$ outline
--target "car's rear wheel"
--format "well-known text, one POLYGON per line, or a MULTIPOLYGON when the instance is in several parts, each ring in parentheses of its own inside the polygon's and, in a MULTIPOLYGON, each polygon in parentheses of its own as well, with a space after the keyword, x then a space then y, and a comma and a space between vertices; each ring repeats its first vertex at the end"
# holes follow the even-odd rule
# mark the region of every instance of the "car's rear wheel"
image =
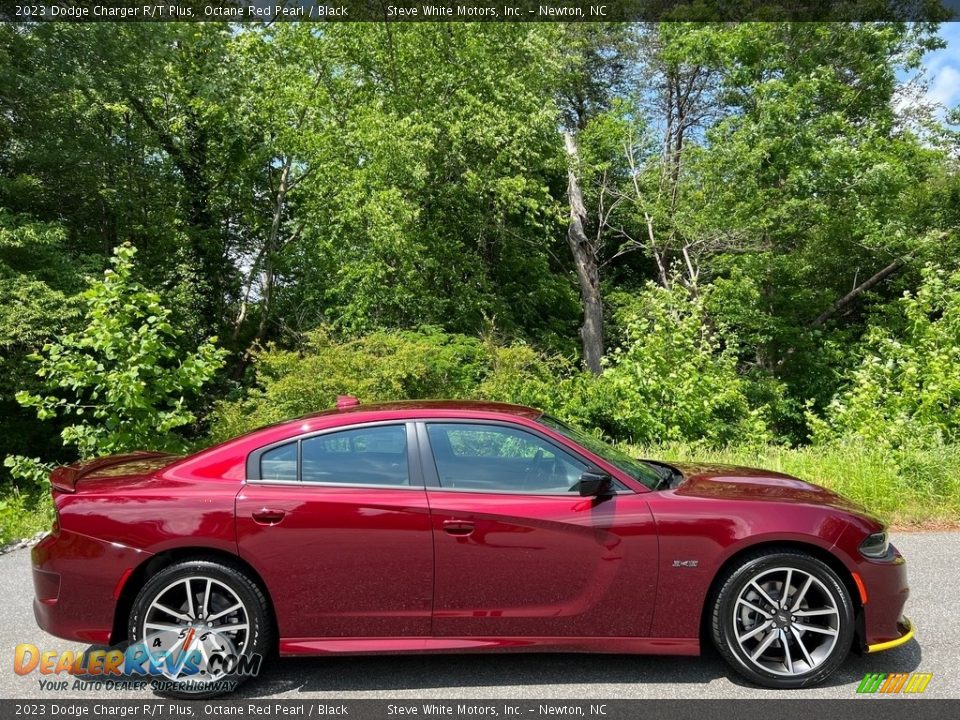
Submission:
POLYGON ((199 699, 213 697, 232 690, 258 670, 272 645, 273 635, 267 601, 258 585, 239 568, 216 560, 188 560, 166 567, 148 580, 135 599, 129 620, 129 636, 133 643, 143 642, 141 655, 163 673, 155 679, 154 688, 158 691, 175 697, 199 699))
POLYGON ((854 634, 854 608, 848 591, 834 570, 816 557, 800 551, 786 549, 756 553, 748 556, 721 579, 712 614, 712 635, 720 653, 738 673, 758 684, 774 688, 796 688, 809 686, 824 681, 843 661, 849 652, 854 634))

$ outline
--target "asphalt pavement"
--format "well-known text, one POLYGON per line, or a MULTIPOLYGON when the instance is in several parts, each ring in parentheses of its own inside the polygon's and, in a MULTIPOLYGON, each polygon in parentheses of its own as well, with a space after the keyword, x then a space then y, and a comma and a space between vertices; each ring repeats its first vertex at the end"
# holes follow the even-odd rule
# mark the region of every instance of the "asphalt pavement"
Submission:
MULTIPOLYGON (((514 699, 779 698, 854 698, 857 685, 867 672, 930 672, 934 675, 923 696, 960 699, 960 533, 918 532, 894 534, 893 540, 907 558, 911 593, 906 612, 918 628, 916 638, 900 648, 868 656, 852 655, 834 676, 815 688, 783 692, 757 688, 733 673, 711 647, 699 658, 579 654, 449 655, 334 657, 274 660, 259 677, 250 681, 237 691, 239 697, 306 699, 441 699, 509 698, 514 699)), ((83 650, 87 646, 54 638, 36 627, 31 608, 32 593, 29 552, 22 549, 0 556, 0 698, 150 698, 151 691, 104 693, 98 697, 84 691, 41 691, 36 673, 20 677, 13 672, 14 647, 19 643, 34 643, 42 650, 83 650)))

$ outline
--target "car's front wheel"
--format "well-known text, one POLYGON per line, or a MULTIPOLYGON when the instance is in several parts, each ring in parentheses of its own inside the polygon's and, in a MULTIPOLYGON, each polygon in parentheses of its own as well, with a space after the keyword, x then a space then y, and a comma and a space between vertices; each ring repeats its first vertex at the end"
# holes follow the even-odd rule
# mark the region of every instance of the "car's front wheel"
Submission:
POLYGON ((258 671, 273 642, 273 632, 266 598, 258 585, 239 568, 217 560, 198 559, 180 562, 166 567, 148 580, 135 599, 129 620, 129 636, 143 660, 144 668, 150 667, 156 690, 175 697, 198 699, 212 697, 229 692, 258 671))
POLYGON ((800 688, 821 682, 841 664, 848 654, 854 635, 854 609, 849 593, 835 571, 819 559, 801 551, 785 549, 774 551, 762 551, 747 557, 721 579, 711 618, 713 639, 721 654, 739 674, 759 684, 775 688, 800 688))

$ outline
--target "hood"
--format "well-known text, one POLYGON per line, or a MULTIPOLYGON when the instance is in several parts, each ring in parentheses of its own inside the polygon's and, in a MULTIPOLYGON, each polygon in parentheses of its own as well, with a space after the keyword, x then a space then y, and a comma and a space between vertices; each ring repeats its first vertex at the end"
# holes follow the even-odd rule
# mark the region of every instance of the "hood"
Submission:
POLYGON ((862 506, 828 489, 779 472, 744 467, 708 464, 672 463, 685 477, 675 490, 676 495, 723 499, 768 501, 826 506, 873 518, 862 506))

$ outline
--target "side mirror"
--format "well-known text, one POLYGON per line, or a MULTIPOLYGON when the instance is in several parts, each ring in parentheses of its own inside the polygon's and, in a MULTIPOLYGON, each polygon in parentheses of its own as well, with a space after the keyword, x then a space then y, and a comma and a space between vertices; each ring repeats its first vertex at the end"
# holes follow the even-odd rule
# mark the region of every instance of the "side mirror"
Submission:
POLYGON ((612 494, 613 481, 610 475, 600 471, 586 470, 581 476, 579 482, 579 495, 589 497, 603 496, 612 494))

